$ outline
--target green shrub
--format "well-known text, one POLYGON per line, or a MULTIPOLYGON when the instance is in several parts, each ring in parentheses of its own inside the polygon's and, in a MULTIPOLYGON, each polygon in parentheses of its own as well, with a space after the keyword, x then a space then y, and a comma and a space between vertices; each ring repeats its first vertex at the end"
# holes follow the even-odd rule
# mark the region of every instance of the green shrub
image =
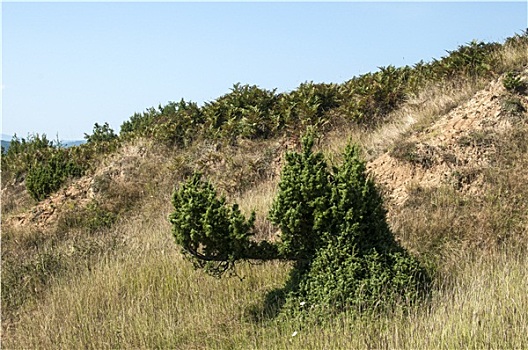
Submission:
MULTIPOLYGON (((429 84, 448 84, 461 79, 476 79, 482 77, 490 77, 501 69, 497 54, 500 44, 473 41, 450 52, 446 56, 428 63, 421 61, 413 66, 396 67, 392 66, 380 67, 378 72, 365 74, 353 78, 343 84, 330 84, 306 82, 291 92, 277 94, 275 90, 266 90, 254 85, 235 84, 229 93, 199 107, 194 103, 182 101, 148 109, 143 113, 137 113, 121 125, 120 136, 125 139, 140 137, 148 137, 171 146, 187 147, 197 139, 208 138, 235 144, 239 138, 258 139, 265 139, 284 133, 299 134, 314 126, 316 129, 327 128, 335 122, 347 119, 360 125, 370 127, 383 123, 391 112, 398 108, 411 96, 416 94, 429 84)), ((507 39, 504 45, 516 48, 526 44, 526 33, 507 39)))
POLYGON ((298 88, 289 93, 279 95, 278 101, 276 106, 278 119, 278 126, 280 130, 287 129, 295 134, 306 131, 306 129, 312 127, 319 128, 323 126, 328 122, 329 118, 328 112, 334 108, 338 107, 340 103, 340 94, 338 85, 334 84, 316 84, 312 82, 306 82, 301 84, 298 88))
POLYGON ((41 135, 36 134, 34 135, 30 135, 26 138, 18 138, 15 134, 12 139, 9 148, 2 157, 2 174, 3 180, 8 179, 15 179, 17 182, 23 179, 32 164, 47 160, 55 150, 57 146, 53 141, 48 140, 45 134, 41 135))
POLYGON ((190 256, 196 266, 203 268, 214 275, 221 275, 238 260, 257 258, 265 258, 269 255, 275 255, 274 251, 269 252, 265 249, 272 247, 266 243, 258 244, 250 240, 255 219, 255 213, 251 214, 250 218, 246 219, 236 204, 229 208, 224 197, 219 199, 215 190, 209 182, 203 180, 201 174, 195 173, 192 178, 180 186, 173 196, 172 200, 175 210, 170 216, 170 221, 173 226, 172 232, 177 244, 181 246, 184 252, 190 256))
POLYGON ((84 137, 87 142, 75 148, 72 154, 75 158, 83 162, 88 163, 99 155, 107 154, 115 151, 119 145, 119 137, 109 125, 108 123, 104 123, 104 125, 100 125, 96 123, 94 124, 93 133, 90 135, 85 133, 84 137))
POLYGON ((279 191, 270 211, 269 219, 281 229, 280 242, 270 243, 265 241, 256 243, 250 239, 254 216, 246 221, 235 204, 230 210, 225 204, 225 198, 219 199, 211 184, 202 181, 200 175, 196 175, 176 191, 173 198, 174 212, 170 217, 176 241, 197 264, 220 276, 237 260, 248 259, 285 259, 295 261, 290 278, 283 290, 273 292, 268 301, 282 295, 285 312, 290 312, 299 307, 301 301, 309 303, 324 311, 358 310, 389 307, 396 302, 408 303, 427 291, 429 280, 427 273, 414 258, 405 251, 395 240, 387 224, 382 199, 373 182, 366 174, 365 163, 360 159, 358 147, 349 146, 345 151, 343 164, 330 173, 321 153, 312 152, 313 136, 303 138, 303 153, 288 153, 279 186, 279 191))
POLYGON ((449 55, 438 60, 433 60, 431 68, 434 73, 434 77, 438 79, 451 79, 460 76, 465 76, 470 78, 474 78, 487 75, 492 72, 493 68, 496 64, 496 59, 493 54, 499 48, 500 44, 494 43, 488 43, 473 41, 465 45, 459 46, 457 50, 451 51, 447 51, 449 55))
POLYGON ((511 37, 509 37, 505 40, 504 45, 506 47, 510 47, 514 48, 526 46, 528 43, 528 27, 519 34, 516 34, 511 37))
POLYGON ((255 86, 235 84, 231 90, 231 92, 220 97, 214 101, 206 104, 203 108, 203 112, 206 120, 206 131, 209 136, 216 138, 220 137, 232 142, 238 137, 254 139, 259 138, 267 138, 277 130, 277 117, 274 111, 274 107, 277 101, 277 97, 274 90, 270 91, 255 86))
POLYGON ((329 219, 329 229, 323 236, 312 263, 306 275, 300 282, 299 290, 295 294, 295 300, 300 300, 330 311, 351 308, 358 310, 389 307, 396 302, 407 302, 415 300, 417 296, 425 290, 428 279, 427 275, 416 259, 409 255, 396 241, 386 222, 386 215, 382 199, 373 182, 366 174, 365 163, 361 160, 358 147, 348 146, 345 151, 343 164, 337 169, 332 182, 332 190, 328 214, 324 216, 329 219))
POLYGON ((92 135, 87 134, 86 133, 84 137, 88 143, 108 142, 112 141, 118 137, 114 132, 114 130, 110 127, 108 123, 104 123, 104 125, 100 125, 95 122, 92 135))
POLYGON ((26 181, 26 187, 29 193, 35 200, 39 201, 47 197, 52 193, 58 190, 63 183, 70 177, 80 177, 83 173, 83 169, 78 165, 69 159, 68 150, 59 148, 53 153, 49 159, 39 162, 35 161, 31 166, 27 174, 26 181))
POLYGON ((115 150, 117 138, 112 141, 91 142, 77 146, 66 148, 58 141, 49 141, 44 133, 42 136, 36 134, 23 138, 13 137, 10 147, 2 157, 2 181, 14 181, 19 183, 26 180, 25 184, 28 191, 34 199, 41 200, 56 190, 69 178, 81 176, 91 167, 99 156, 110 150, 115 150))
POLYGON ((328 230, 329 218, 327 213, 331 191, 327 166, 322 153, 312 153, 313 137, 304 137, 303 142, 303 153, 286 152, 286 163, 282 171, 278 194, 273 202, 269 215, 270 221, 281 229, 281 240, 279 244, 279 250, 282 256, 295 260, 311 260, 321 244, 323 233, 328 230))
POLYGON ((202 109, 198 107, 196 103, 191 102, 187 102, 182 99, 180 102, 169 102, 167 105, 156 108, 150 108, 142 114, 136 113, 129 120, 124 122, 121 127, 120 136, 125 139, 129 139, 139 137, 148 137, 169 146, 187 146, 195 139, 201 131, 204 120, 202 109))
POLYGON ((526 83, 518 73, 512 72, 508 72, 505 76, 502 81, 504 86, 509 92, 523 94, 528 88, 528 83, 526 83))
POLYGON ((404 102, 410 90, 411 67, 396 68, 392 66, 387 67, 381 67, 378 72, 365 74, 350 80, 344 84, 341 90, 343 102, 341 109, 350 119, 357 123, 369 126, 383 121, 383 118, 404 102))

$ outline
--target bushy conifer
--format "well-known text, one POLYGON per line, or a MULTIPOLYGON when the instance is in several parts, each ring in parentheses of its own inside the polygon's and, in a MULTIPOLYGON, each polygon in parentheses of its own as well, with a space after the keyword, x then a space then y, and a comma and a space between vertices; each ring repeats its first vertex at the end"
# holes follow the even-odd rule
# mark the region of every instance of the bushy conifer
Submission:
POLYGON ((203 181, 198 173, 174 193, 173 202, 176 211, 170 216, 176 240, 198 265, 219 276, 237 260, 252 259, 268 260, 273 259, 285 259, 294 261, 292 273, 282 293, 286 313, 299 306, 308 303, 323 311, 366 310, 389 307, 395 303, 407 304, 426 292, 430 280, 424 268, 395 239, 387 223, 383 201, 373 181, 368 175, 358 147, 349 145, 345 151, 342 165, 330 172, 322 154, 313 151, 314 137, 310 134, 303 138, 303 149, 301 153, 287 153, 277 196, 271 207, 269 218, 281 231, 280 240, 275 243, 263 242, 257 243, 250 239, 253 230, 254 214, 246 220, 235 203, 229 210, 223 198, 219 199, 212 185, 203 181))

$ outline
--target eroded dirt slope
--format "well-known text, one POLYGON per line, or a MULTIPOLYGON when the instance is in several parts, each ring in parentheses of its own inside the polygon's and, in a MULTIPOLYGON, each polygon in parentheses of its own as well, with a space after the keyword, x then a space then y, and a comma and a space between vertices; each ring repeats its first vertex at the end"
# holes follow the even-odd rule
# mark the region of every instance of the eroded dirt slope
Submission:
MULTIPOLYGON (((140 188, 142 184, 136 182, 138 181, 137 173, 138 169, 147 162, 147 151, 148 147, 143 144, 139 143, 126 146, 117 153, 105 160, 97 169, 94 174, 74 180, 67 186, 40 202, 28 211, 13 215, 5 218, 5 224, 17 226, 33 226, 43 229, 49 228, 56 224, 61 214, 67 210, 84 208, 91 202, 95 200, 104 200, 101 196, 103 187, 125 185, 130 188, 140 188)), ((7 193, 7 188, 2 190, 7 193)), ((10 194, 2 193, 2 196, 10 194)))
MULTIPOLYGON (((459 191, 470 194, 477 194, 482 188, 482 170, 492 165, 503 136, 514 131, 518 125, 527 123, 528 96, 509 92, 504 88, 501 77, 491 83, 484 89, 475 94, 468 102, 455 108, 445 115, 438 117, 427 127, 420 130, 410 130, 386 152, 367 164, 378 183, 385 191, 392 205, 402 205, 409 197, 410 191, 415 187, 427 188, 436 187, 445 183, 453 184, 459 191)), ((528 71, 522 75, 527 79, 528 71)))

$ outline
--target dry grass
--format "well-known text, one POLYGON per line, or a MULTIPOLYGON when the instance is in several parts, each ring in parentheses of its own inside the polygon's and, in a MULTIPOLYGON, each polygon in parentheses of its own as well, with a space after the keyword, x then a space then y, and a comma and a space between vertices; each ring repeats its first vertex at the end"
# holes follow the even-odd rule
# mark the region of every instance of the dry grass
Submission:
POLYGON ((250 306, 257 305, 266 292, 281 285, 287 271, 285 264, 243 265, 236 271, 244 278, 242 282, 237 278, 215 279, 193 269, 187 261, 183 259, 169 234, 170 227, 166 219, 167 207, 164 201, 154 201, 146 208, 146 212, 155 216, 146 221, 142 216, 124 224, 118 229, 123 231, 126 244, 120 253, 103 259, 89 270, 79 275, 59 281, 51 287, 45 299, 36 305, 29 305, 22 313, 15 331, 7 333, 7 340, 2 344, 6 348, 117 348, 145 348, 162 347, 200 348, 206 344, 214 348, 214 344, 234 341, 232 336, 250 306))
POLYGON ((396 312, 390 315, 368 317, 361 320, 351 320, 347 315, 322 327, 312 327, 300 330, 294 339, 285 336, 276 338, 277 342, 271 348, 319 349, 323 348, 356 349, 448 349, 459 348, 476 349, 489 348, 512 349, 526 348, 528 343, 524 334, 528 329, 527 317, 528 297, 522 290, 528 281, 527 261, 524 255, 519 252, 505 252, 490 256, 478 256, 464 255, 457 268, 452 272, 456 277, 446 276, 444 281, 445 285, 437 287, 429 305, 406 314, 396 312))
POLYGON ((498 69, 499 67, 498 73, 501 74, 510 71, 519 71, 527 68, 527 64, 526 59, 527 55, 526 50, 528 49, 524 46, 508 45, 510 46, 504 46, 496 55, 496 59, 499 64, 498 69))
POLYGON ((155 219, 129 221, 121 228, 127 232, 127 246, 119 253, 102 260, 90 270, 70 278, 57 281, 40 302, 26 306, 16 327, 3 336, 3 347, 7 349, 24 348, 83 348, 96 349, 119 348, 237 349, 404 348, 448 349, 453 348, 526 348, 528 297, 524 289, 528 282, 528 260, 523 251, 498 251, 493 254, 460 253, 455 264, 438 276, 434 293, 429 303, 406 314, 400 312, 357 319, 345 315, 322 324, 305 324, 297 320, 255 322, 254 317, 266 294, 284 283, 288 270, 287 264, 273 262, 260 265, 243 264, 238 269, 239 278, 215 279, 195 270, 181 257, 167 232, 170 228, 163 215, 158 214, 155 219))
POLYGON ((276 193, 278 184, 278 179, 271 178, 266 181, 261 183, 257 186, 234 198, 234 202, 238 203, 243 213, 247 216, 254 210, 256 214, 255 229, 256 240, 257 239, 273 240, 276 236, 276 230, 267 219, 268 212, 276 193))
POLYGON ((326 156, 331 159, 338 157, 346 145, 351 141, 361 146, 366 160, 372 160, 389 149, 392 145, 405 137, 414 130, 422 130, 429 126, 436 120, 454 108, 468 101, 488 81, 484 80, 478 82, 466 80, 439 85, 431 85, 405 103, 402 107, 398 109, 388 116, 388 121, 373 130, 365 130, 364 128, 352 125, 332 131, 323 139, 320 148, 324 150, 326 156))
MULTIPOLYGON (((468 249, 454 238, 455 233, 472 236, 482 231, 484 227, 449 221, 477 214, 482 215, 482 224, 490 225, 497 224, 494 232, 509 232, 513 227, 497 225, 512 213, 503 200, 493 200, 493 191, 489 193, 489 201, 461 212, 456 193, 447 189, 414 198, 420 205, 398 215, 397 231, 406 246, 425 247, 438 253, 436 285, 430 301, 407 313, 397 312, 356 319, 345 314, 336 319, 317 324, 302 322, 298 319, 258 321, 266 294, 283 285, 289 270, 288 264, 271 262, 259 265, 241 264, 236 271, 242 280, 236 277, 217 280, 194 269, 180 254, 170 235, 170 226, 166 219, 172 209, 170 203, 170 180, 160 185, 167 190, 147 202, 137 217, 121 222, 114 232, 124 242, 118 249, 106 254, 89 268, 56 280, 40 298, 21 307, 18 322, 3 334, 2 342, 3 348, 94 348, 262 349, 383 348, 413 349, 490 348, 514 349, 526 347, 528 298, 524 288, 528 283, 528 260, 522 246, 526 247, 526 216, 515 229, 519 234, 517 248, 509 241, 492 249, 468 249), (423 244, 436 235, 442 236, 443 245, 439 247, 423 244), (457 225, 457 232, 448 229, 457 225), (496 212, 498 205, 504 208, 496 212)), ((246 211, 254 209, 264 217, 277 184, 270 180, 250 190, 236 199, 246 211)), ((489 189, 513 193, 525 199, 523 172, 504 172, 490 175, 495 181, 489 189)), ((522 167, 527 158, 520 138, 517 143, 506 141, 511 147, 503 150, 504 161, 510 160, 522 167)))
MULTIPOLYGON (((528 124, 519 124, 515 131, 505 136, 495 144, 497 151, 490 165, 484 168, 466 169, 465 172, 470 174, 474 173, 482 179, 477 185, 473 185, 473 191, 466 192, 458 190, 458 181, 447 181, 434 188, 423 188, 419 186, 410 189, 410 198, 404 205, 391 207, 390 220, 394 231, 411 250, 423 256, 427 256, 434 265, 446 264, 445 255, 453 254, 457 250, 481 249, 485 251, 502 247, 511 247, 526 246, 528 242, 527 224, 528 220, 528 189, 525 185, 528 181, 528 175, 525 170, 528 166, 528 151, 526 141, 528 137, 528 124)), ((458 176, 465 177, 461 170, 458 176)))

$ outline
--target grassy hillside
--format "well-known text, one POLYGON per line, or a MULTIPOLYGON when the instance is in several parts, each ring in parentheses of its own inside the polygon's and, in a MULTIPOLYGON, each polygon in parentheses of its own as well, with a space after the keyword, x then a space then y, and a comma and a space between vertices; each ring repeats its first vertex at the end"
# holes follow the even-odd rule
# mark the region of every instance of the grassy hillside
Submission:
POLYGON ((471 43, 449 53, 441 60, 400 68, 388 67, 341 84, 304 84, 292 92, 282 93, 236 84, 231 92, 203 106, 183 101, 151 109, 131 117, 117 134, 106 125, 96 125, 86 144, 63 150, 39 135, 19 142, 2 157, 2 348, 97 348, 259 349, 382 348, 527 348, 528 298, 524 288, 528 283, 528 188, 528 148, 528 36, 519 34, 500 44, 471 43), (277 261, 238 264, 233 277, 216 279, 195 268, 182 256, 170 233, 171 194, 176 186, 198 169, 246 214, 255 209, 257 239, 275 240, 279 234, 266 218, 276 191, 285 151, 299 148, 299 137, 307 127, 318 129, 318 147, 332 164, 339 164, 342 150, 350 139, 361 146, 368 168, 383 193, 392 230, 400 242, 435 273, 430 301, 409 308, 360 314, 345 312, 331 319, 306 317, 304 309, 289 317, 274 318, 264 299, 286 282, 292 263, 277 261), (58 185, 54 188, 43 188, 50 178, 58 185))

